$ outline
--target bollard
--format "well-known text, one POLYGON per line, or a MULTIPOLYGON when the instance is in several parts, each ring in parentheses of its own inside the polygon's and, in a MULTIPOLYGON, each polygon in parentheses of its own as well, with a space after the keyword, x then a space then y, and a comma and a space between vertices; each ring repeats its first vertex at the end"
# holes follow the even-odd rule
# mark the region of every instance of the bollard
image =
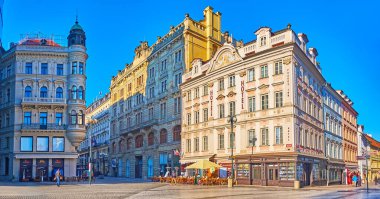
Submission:
POLYGON ((228 188, 232 187, 232 183, 233 183, 232 179, 228 178, 228 188))
POLYGON ((300 181, 296 180, 294 182, 294 189, 300 189, 300 181))

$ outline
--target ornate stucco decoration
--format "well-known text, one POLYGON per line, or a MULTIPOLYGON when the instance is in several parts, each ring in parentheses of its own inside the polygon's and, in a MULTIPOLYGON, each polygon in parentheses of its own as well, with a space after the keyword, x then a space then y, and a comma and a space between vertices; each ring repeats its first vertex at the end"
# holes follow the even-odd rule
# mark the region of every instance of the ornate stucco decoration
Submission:
POLYGON ((270 85, 263 84, 258 87, 259 89, 268 88, 269 86, 270 85))
POLYGON ((196 103, 192 106, 195 107, 199 107, 201 105, 198 103, 196 103))
POLYGON ((205 102, 200 103, 203 105, 210 103, 209 102, 209 101, 205 101, 205 102))
POLYGON ((227 96, 227 97, 231 97, 236 95, 236 93, 232 91, 230 91, 227 96))
POLYGON ((208 87, 213 87, 214 83, 215 82, 210 82, 209 84, 208 82, 208 87))
POLYGON ((220 100, 225 98, 225 96, 221 94, 215 99, 220 100))
POLYGON ((283 60, 283 62, 286 66, 287 65, 291 63, 291 58, 289 55, 287 58, 286 56, 283 60))
POLYGON ((229 65, 243 60, 233 45, 226 43, 215 53, 215 54, 213 58, 210 61, 210 66, 208 72, 214 71, 229 65))
POLYGON ((281 82, 276 82, 272 83, 272 86, 275 86, 284 84, 284 81, 279 81, 281 82))
POLYGON ((244 77, 246 75, 246 71, 242 71, 244 72, 240 72, 239 76, 240 74, 240 77, 244 77))

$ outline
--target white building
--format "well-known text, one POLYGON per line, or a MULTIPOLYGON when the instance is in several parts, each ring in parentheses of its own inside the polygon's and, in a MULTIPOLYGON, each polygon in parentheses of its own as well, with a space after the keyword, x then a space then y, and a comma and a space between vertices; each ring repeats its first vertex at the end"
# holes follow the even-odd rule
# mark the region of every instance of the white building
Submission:
POLYGON ((0 69, 0 180, 29 181, 47 179, 53 176, 55 171, 59 168, 64 177, 76 176, 76 162, 78 155, 75 149, 85 137, 84 115, 85 111, 86 67, 87 54, 85 44, 86 36, 81 26, 76 22, 72 27, 69 34, 67 47, 57 43, 57 38, 40 37, 41 35, 27 36, 17 44, 12 45, 10 49, 2 55, 0 69))

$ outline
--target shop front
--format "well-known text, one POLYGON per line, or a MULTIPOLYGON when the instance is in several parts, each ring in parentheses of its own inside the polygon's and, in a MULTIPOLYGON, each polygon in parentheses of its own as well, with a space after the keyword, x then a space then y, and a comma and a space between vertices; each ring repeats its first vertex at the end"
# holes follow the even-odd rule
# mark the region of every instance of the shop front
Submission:
POLYGON ((51 173, 52 179, 53 179, 57 170, 60 169, 60 172, 63 179, 64 179, 64 159, 52 159, 52 175, 51 173))
POLYGON ((322 185, 326 183, 326 170, 325 161, 322 159, 293 155, 284 155, 283 156, 267 155, 269 156, 249 155, 236 156, 236 177, 238 184, 269 186, 276 186, 293 187, 296 180, 299 181, 302 186, 318 185, 322 185))
POLYGON ((20 167, 19 174, 20 178, 19 180, 23 182, 31 181, 33 180, 32 175, 33 163, 33 159, 20 159, 20 167))
POLYGON ((50 159, 36 159, 36 165, 35 170, 36 176, 36 180, 41 181, 47 181, 48 179, 49 160, 50 159))

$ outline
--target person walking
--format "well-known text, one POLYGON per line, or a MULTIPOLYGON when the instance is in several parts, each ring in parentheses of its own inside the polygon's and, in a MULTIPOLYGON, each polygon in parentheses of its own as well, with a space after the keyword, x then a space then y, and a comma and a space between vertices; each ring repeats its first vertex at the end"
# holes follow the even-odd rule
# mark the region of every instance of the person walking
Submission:
POLYGON ((355 183, 356 188, 358 184, 357 181, 358 179, 356 173, 354 173, 352 179, 353 183, 355 183))
POLYGON ((61 174, 60 169, 57 169, 57 171, 55 173, 56 184, 59 188, 60 186, 60 180, 61 174))

